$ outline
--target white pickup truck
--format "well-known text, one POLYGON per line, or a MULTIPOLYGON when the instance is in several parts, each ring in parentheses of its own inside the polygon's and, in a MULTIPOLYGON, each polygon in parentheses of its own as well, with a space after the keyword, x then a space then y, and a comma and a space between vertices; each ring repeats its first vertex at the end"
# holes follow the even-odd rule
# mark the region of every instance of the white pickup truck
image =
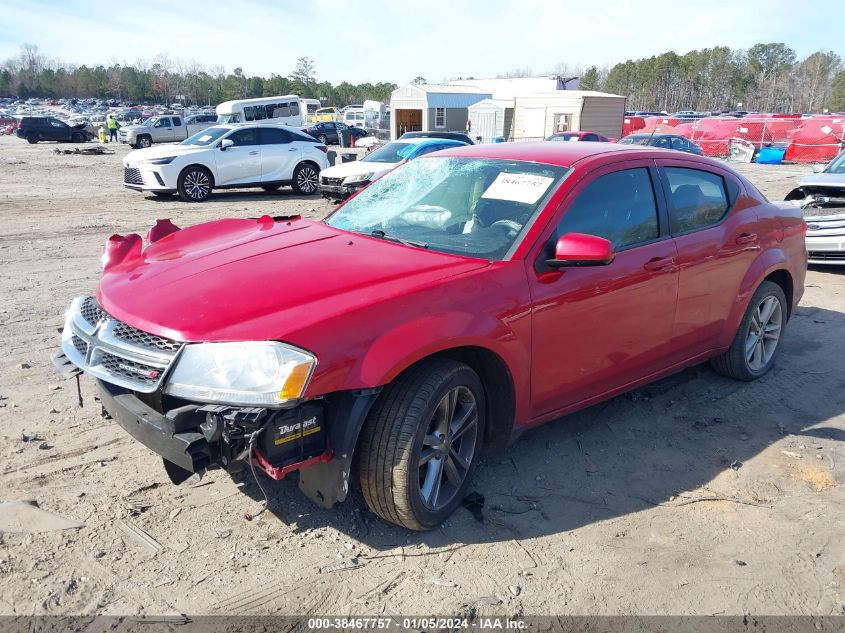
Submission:
POLYGON ((140 125, 133 125, 120 128, 118 132, 118 140, 123 143, 127 143, 134 148, 146 148, 155 143, 179 142, 214 124, 214 121, 190 122, 180 115, 158 115, 148 119, 140 125))

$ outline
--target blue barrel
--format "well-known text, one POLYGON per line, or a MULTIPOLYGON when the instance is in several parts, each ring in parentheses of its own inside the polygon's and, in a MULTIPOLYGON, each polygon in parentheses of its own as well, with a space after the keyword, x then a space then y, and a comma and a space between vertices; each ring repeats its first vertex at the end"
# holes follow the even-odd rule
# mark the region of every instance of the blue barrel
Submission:
POLYGON ((493 143, 501 143, 505 142, 505 139, 502 137, 494 137, 493 139, 493 143))
POLYGON ((785 148, 763 147, 759 150, 756 162, 762 164, 781 164, 785 153, 785 148))

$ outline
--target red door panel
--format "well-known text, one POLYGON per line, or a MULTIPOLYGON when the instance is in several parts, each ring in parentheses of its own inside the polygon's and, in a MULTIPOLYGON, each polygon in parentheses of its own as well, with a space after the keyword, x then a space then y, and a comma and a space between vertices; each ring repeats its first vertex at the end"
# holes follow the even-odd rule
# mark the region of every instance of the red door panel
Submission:
MULTIPOLYGON (((758 219, 753 207, 742 195, 738 184, 730 175, 715 168, 703 167, 712 173, 721 175, 726 184, 726 192, 732 205, 722 221, 715 225, 674 235, 678 251, 679 277, 678 303, 672 335, 673 357, 677 363, 714 349, 723 333, 733 305, 737 300, 741 282, 760 250, 758 219)), ((665 160, 657 162, 663 167, 699 167, 688 164, 665 160)), ((670 214, 674 213, 670 183, 664 178, 670 214)))
MULTIPOLYGON (((538 271, 535 262, 546 255, 527 260, 532 316, 532 412, 534 416, 544 415, 621 386, 667 367, 678 286, 677 254, 674 243, 666 234, 665 223, 659 222, 660 236, 652 241, 624 247, 610 265, 538 271)), ((547 245, 556 239, 557 233, 572 230, 564 212, 572 212, 591 183, 596 182, 594 189, 612 189, 619 184, 601 177, 640 167, 647 175, 650 161, 627 162, 625 168, 610 166, 587 176, 566 199, 545 240, 547 245)), ((608 233, 592 232, 613 241, 632 231, 610 229, 608 233)), ((598 199, 590 208, 600 215, 604 210, 598 199)), ((655 201, 655 214, 663 204, 655 201)), ((576 225, 581 233, 585 227, 576 225)))

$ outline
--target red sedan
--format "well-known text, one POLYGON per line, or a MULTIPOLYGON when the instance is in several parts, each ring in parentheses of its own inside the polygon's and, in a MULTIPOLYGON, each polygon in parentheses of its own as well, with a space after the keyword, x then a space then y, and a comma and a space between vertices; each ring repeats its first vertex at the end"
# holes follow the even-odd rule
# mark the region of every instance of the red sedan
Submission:
POLYGON ((509 442, 522 431, 706 360, 720 373, 746 382, 763 376, 775 362, 788 320, 802 296, 806 269, 805 226, 797 207, 770 203, 747 180, 724 165, 705 158, 650 148, 594 143, 486 144, 445 150, 400 166, 351 198, 323 222, 290 217, 220 220, 181 229, 163 220, 149 231, 146 247, 138 234, 109 238, 98 294, 76 298, 67 314, 58 364, 96 377, 105 410, 131 435, 161 456, 175 484, 210 466, 239 470, 246 465, 277 480, 298 469, 302 492, 326 506, 346 498, 351 465, 357 460, 361 489, 373 513, 416 531, 433 528, 459 507, 485 446, 509 442))

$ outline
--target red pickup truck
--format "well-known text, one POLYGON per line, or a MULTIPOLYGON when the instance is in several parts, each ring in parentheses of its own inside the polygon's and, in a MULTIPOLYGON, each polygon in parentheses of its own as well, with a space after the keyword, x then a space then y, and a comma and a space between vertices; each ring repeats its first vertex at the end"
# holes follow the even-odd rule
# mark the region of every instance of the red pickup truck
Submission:
POLYGON ((775 361, 788 319, 802 296, 807 260, 804 241, 806 227, 797 206, 769 203, 751 183, 720 162, 655 148, 593 143, 539 143, 474 146, 445 150, 401 166, 358 193, 322 222, 290 217, 218 220, 182 229, 161 220, 146 235, 111 236, 105 247, 103 275, 96 295, 76 298, 68 311, 57 365, 96 377, 105 411, 127 432, 161 456, 175 484, 206 468, 251 469, 277 480, 297 470, 300 489, 326 507, 346 498, 352 461, 357 460, 364 497, 374 513, 416 531, 435 527, 453 512, 464 497, 483 448, 506 444, 522 431, 708 359, 716 371, 743 381, 763 376, 775 361))

